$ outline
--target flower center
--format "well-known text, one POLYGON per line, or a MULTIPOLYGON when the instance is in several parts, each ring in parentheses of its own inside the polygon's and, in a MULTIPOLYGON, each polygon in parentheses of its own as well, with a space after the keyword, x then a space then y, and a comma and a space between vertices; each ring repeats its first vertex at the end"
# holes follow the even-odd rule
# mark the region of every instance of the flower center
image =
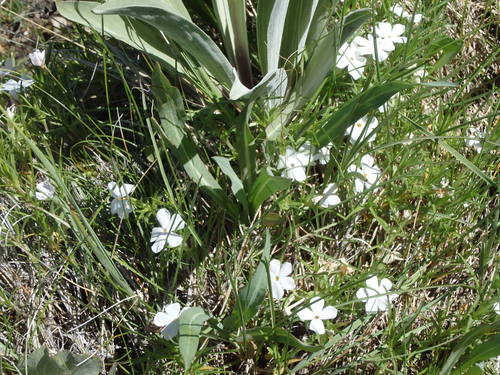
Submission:
POLYGON ((357 122, 356 125, 356 127, 360 128, 364 126, 363 125, 361 122, 357 122))
POLYGON ((275 276, 275 280, 278 281, 280 280, 280 277, 279 276, 275 276))
POLYGON ((318 319, 320 319, 318 315, 317 315, 313 317, 315 318, 314 319, 320 320, 318 319))

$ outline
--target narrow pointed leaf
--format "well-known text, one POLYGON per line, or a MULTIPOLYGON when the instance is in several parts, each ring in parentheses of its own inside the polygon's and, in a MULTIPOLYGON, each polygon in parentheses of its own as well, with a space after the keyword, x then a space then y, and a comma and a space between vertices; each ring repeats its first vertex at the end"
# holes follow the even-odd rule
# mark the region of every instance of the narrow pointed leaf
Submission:
POLYGON ((200 333, 204 323, 210 318, 200 307, 191 307, 182 312, 179 318, 179 347, 184 363, 185 369, 188 370, 191 366, 196 356, 198 348, 200 336, 200 333))
POLYGON ((249 194, 249 202, 252 210, 255 211, 260 207, 262 203, 275 193, 289 188, 291 185, 291 180, 286 178, 274 176, 269 176, 266 171, 262 171, 258 177, 255 181, 251 190, 249 194))
POLYGON ((187 173, 193 181, 199 185, 200 189, 206 193, 220 205, 226 208, 233 217, 238 217, 238 209, 228 198, 218 183, 214 178, 200 157, 193 142, 186 131, 185 124, 185 115, 183 103, 179 90, 171 85, 158 66, 157 66, 153 74, 153 92, 157 102, 157 106, 160 117, 162 129, 162 134, 172 148, 172 150, 177 158, 182 164, 187 173))
POLYGON ((259 0, 257 7, 257 44, 259 60, 262 72, 265 74, 278 68, 281 56, 280 53, 289 0, 259 0))
POLYGON ((369 112, 376 109, 382 105, 395 94, 405 89, 412 87, 412 85, 401 82, 389 82, 387 83, 379 84, 371 87, 361 94, 355 97, 340 107, 341 108, 332 114, 319 128, 314 131, 314 135, 319 147, 324 147, 329 143, 340 139, 344 134, 347 128, 369 112))
POLYGON ((231 87, 234 79, 234 76, 231 65, 215 43, 196 25, 178 14, 168 10, 169 9, 164 6, 158 4, 162 3, 154 0, 142 0, 138 2, 134 0, 111 0, 93 9, 96 14, 114 14, 132 17, 148 23, 159 31, 163 32, 168 39, 174 41, 185 51, 193 57, 220 83, 227 87, 231 87))
POLYGON ((233 193, 238 200, 242 205, 247 213, 248 211, 248 203, 245 192, 243 184, 241 180, 235 172, 230 164, 230 160, 224 157, 217 156, 212 158, 218 165, 223 173, 230 179, 231 183, 231 189, 233 193))

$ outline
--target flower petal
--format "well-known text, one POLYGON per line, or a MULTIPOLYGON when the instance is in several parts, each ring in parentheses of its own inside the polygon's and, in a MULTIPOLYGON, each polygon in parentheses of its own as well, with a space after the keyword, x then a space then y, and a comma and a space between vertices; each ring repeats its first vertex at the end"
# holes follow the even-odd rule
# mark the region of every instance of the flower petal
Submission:
POLYGON ((169 246, 170 247, 174 248, 179 246, 182 244, 183 238, 179 234, 172 232, 171 232, 167 235, 166 240, 169 246))
POLYGON ((288 290, 292 290, 296 288, 295 281, 290 277, 283 277, 281 278, 280 279, 280 283, 283 289, 288 290))
POLYGON ((153 243, 151 247, 151 249, 154 253, 158 253, 163 250, 164 247, 166 242, 166 238, 161 238, 153 243))
POLYGON ((169 324, 165 327, 161 333, 161 334, 164 338, 168 340, 172 339, 177 336, 179 329, 179 319, 175 319, 169 324))
POLYGON ((171 216, 171 228, 168 229, 174 231, 182 229, 185 227, 185 222, 179 214, 175 214, 171 216))
POLYGON ((392 36, 399 36, 403 34, 405 30, 405 26, 401 24, 394 24, 392 28, 392 36))
POLYGON ((269 270, 272 275, 273 276, 275 277, 280 275, 281 266, 281 262, 280 261, 276 259, 272 259, 269 263, 269 270))
POLYGON ((337 317, 338 311, 335 307, 331 306, 327 306, 320 312, 319 317, 319 318, 323 320, 330 319, 334 319, 337 317))
POLYGON ((164 312, 157 312, 153 320, 153 324, 156 326, 161 327, 163 327, 167 325, 172 322, 175 318, 169 315, 164 312))
POLYGON ((283 262, 285 263, 282 263, 279 273, 280 278, 283 277, 289 276, 292 272, 293 271, 291 263, 287 262, 283 262))
POLYGON ((303 321, 312 320, 314 319, 315 315, 312 311, 312 310, 306 307, 306 308, 303 309, 297 312, 297 317, 298 315, 299 319, 303 321))
POLYGON ((315 297, 311 299, 310 309, 316 314, 314 315, 319 315, 319 313, 323 310, 324 304, 325 303, 323 299, 319 297, 315 297))
POLYGON ((163 309, 164 312, 175 319, 179 317, 181 312, 181 307, 179 303, 171 303, 173 304, 166 305, 163 309))
POLYGON ((110 210, 112 214, 116 214, 117 215, 122 219, 128 215, 129 213, 133 211, 132 205, 130 203, 127 199, 118 198, 114 198, 116 199, 113 199, 110 206, 110 210))
POLYGON ((386 293, 387 292, 391 290, 393 285, 391 281, 389 279, 385 278, 384 278, 379 281, 380 288, 378 289, 385 289, 386 293))
POLYGON ((279 281, 275 280, 271 280, 271 289, 273 298, 278 300, 281 299, 284 295, 284 290, 279 281))
POLYGON ((366 313, 374 313, 378 312, 378 302, 377 298, 371 298, 366 301, 365 308, 366 313))
POLYGON ((171 223, 171 216, 170 212, 166 209, 162 208, 157 211, 156 217, 162 228, 170 229, 171 223))
POLYGON ((372 289, 376 291, 378 291, 379 287, 379 282, 377 276, 373 276, 366 280, 366 283, 367 287, 372 289))
POLYGON ((324 324, 321 319, 313 319, 310 324, 309 327, 310 329, 318 334, 323 334, 325 333, 325 329, 324 324))

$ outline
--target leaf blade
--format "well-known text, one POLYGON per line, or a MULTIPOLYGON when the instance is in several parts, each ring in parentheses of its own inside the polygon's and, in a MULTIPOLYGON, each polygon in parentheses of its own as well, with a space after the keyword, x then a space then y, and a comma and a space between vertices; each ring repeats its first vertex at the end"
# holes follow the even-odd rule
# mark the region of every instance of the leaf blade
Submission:
POLYGON ((182 312, 179 318, 179 347, 184 363, 185 369, 188 370, 191 366, 196 356, 198 348, 201 330, 205 321, 209 320, 209 316, 199 307, 191 307, 182 312))

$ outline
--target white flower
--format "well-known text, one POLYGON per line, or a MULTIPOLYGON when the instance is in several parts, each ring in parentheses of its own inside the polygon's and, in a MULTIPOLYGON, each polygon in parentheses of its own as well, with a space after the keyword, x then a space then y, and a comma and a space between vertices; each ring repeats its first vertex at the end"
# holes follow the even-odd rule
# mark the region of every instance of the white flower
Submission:
POLYGON ((353 125, 346 129, 346 135, 349 135, 351 143, 355 143, 358 141, 362 141, 368 138, 369 143, 374 140, 375 135, 374 131, 378 125, 378 121, 375 117, 371 118, 369 122, 366 115, 356 121, 353 125))
POLYGON ((48 200, 52 198, 55 194, 55 188, 48 179, 45 181, 41 182, 36 185, 36 189, 35 196, 37 200, 48 200))
POLYGON ((358 80, 363 74, 366 63, 366 59, 361 54, 357 44, 353 43, 350 44, 344 43, 340 48, 338 52, 336 66, 337 68, 342 69, 347 67, 348 72, 354 80, 358 80))
POLYGON ((182 312, 190 307, 184 307, 181 311, 181 307, 179 303, 172 303, 164 307, 162 312, 157 312, 154 318, 153 324, 159 327, 163 328, 161 334, 166 339, 171 339, 177 336, 179 328, 179 318, 182 312))
POLYGON ((179 214, 172 214, 166 209, 163 208, 158 210, 156 216, 160 226, 153 228, 150 241, 153 243, 151 248, 154 253, 159 253, 167 243, 169 247, 178 247, 182 242, 182 236, 174 232, 184 228, 185 223, 179 214))
POLYGON ((469 138, 465 140, 466 146, 472 148, 479 154, 482 150, 482 139, 484 139, 485 135, 479 128, 472 127, 468 129, 468 134, 469 138))
POLYGON ((371 55, 377 58, 379 62, 386 60, 391 52, 395 50, 395 43, 405 43, 408 38, 400 36, 405 30, 404 25, 398 24, 392 25, 386 22, 380 22, 375 27, 376 38, 374 39, 372 34, 367 35, 367 38, 359 37, 354 38, 353 43, 358 44, 358 50, 361 55, 371 55))
POLYGON ((325 334, 325 329, 324 324, 321 320, 335 319, 338 313, 337 309, 332 306, 328 306, 324 307, 324 300, 319 297, 315 297, 311 299, 311 303, 309 308, 305 308, 301 310, 297 313, 298 317, 303 321, 311 320, 309 327, 310 329, 318 334, 325 334))
POLYGON ((42 50, 35 49, 33 52, 28 55, 29 58, 32 64, 35 66, 41 67, 42 66, 45 64, 45 52, 46 51, 42 50))
POLYGON ((297 151, 290 147, 287 147, 286 150, 285 155, 280 155, 277 168, 280 169, 284 169, 281 176, 291 179, 295 181, 301 182, 305 181, 307 177, 306 172, 306 167, 310 164, 313 159, 311 153, 307 148, 303 146, 299 151, 297 151))
POLYGON ((500 316, 500 302, 497 302, 493 304, 493 308, 497 315, 498 313, 500 316))
POLYGON ((420 23, 423 17, 422 14, 415 13, 414 15, 408 12, 402 7, 401 6, 396 4, 392 7, 391 11, 396 15, 400 17, 410 20, 414 19, 413 20, 414 23, 420 23))
POLYGON ((322 207, 327 208, 337 205, 342 201, 337 194, 338 188, 335 183, 331 183, 326 186, 321 195, 316 196, 312 199, 314 203, 318 204, 322 207))
POLYGON ((360 193, 366 189, 371 187, 377 180, 381 172, 379 168, 374 165, 374 159, 369 155, 364 155, 361 159, 361 163, 359 167, 354 164, 348 167, 348 172, 353 173, 357 173, 361 174, 364 178, 355 177, 355 192, 360 193))
POLYGON ((136 186, 129 184, 124 184, 120 186, 115 183, 117 182, 110 182, 108 185, 108 189, 111 193, 113 199, 110 206, 111 214, 116 214, 122 219, 128 215, 133 209, 131 204, 128 199, 128 197, 134 190, 136 186))
POLYGON ((327 145, 321 148, 313 155, 313 159, 317 162, 318 160, 321 165, 326 165, 330 160, 330 151, 332 147, 332 143, 327 145))
POLYGON ((366 281, 367 288, 362 288, 358 290, 356 294, 357 298, 366 303, 365 306, 366 313, 373 313, 387 311, 389 305, 394 299, 398 297, 398 294, 387 294, 392 288, 392 282, 386 278, 381 279, 379 283, 377 276, 373 276, 366 281))
POLYGON ((292 266, 289 262, 285 262, 282 264, 278 259, 272 259, 269 264, 269 272, 270 276, 271 284, 272 295, 274 299, 282 299, 285 290, 293 290, 295 287, 295 283, 292 277, 288 276, 292 273, 292 266))
POLYGON ((17 94, 25 88, 28 87, 34 83, 34 81, 30 79, 27 79, 21 78, 17 81, 13 79, 10 79, 4 84, 0 87, 0 91, 7 91, 12 98, 16 100, 18 99, 18 95, 17 94))

